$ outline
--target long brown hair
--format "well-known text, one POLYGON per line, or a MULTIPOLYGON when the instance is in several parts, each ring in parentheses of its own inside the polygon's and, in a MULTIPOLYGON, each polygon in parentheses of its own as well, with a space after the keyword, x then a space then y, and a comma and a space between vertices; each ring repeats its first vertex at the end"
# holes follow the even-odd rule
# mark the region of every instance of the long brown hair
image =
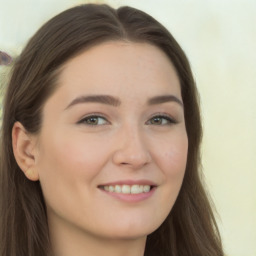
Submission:
POLYGON ((1 138, 0 207, 0 256, 42 256, 51 255, 46 212, 43 196, 39 182, 32 182, 25 177, 16 162, 13 154, 11 132, 15 121, 20 121, 29 133, 39 133, 42 121, 42 109, 46 101, 56 88, 56 81, 64 63, 86 49, 104 41, 117 40, 124 40, 134 42, 145 42, 157 46, 168 56, 175 67, 180 81, 189 146, 186 171, 183 183, 178 197, 174 206, 166 220, 158 229, 148 236, 145 251, 145 256, 223 256, 222 248, 219 233, 210 203, 202 184, 200 169, 200 145, 202 133, 197 91, 188 61, 183 51, 171 34, 163 26, 150 16, 139 10, 128 7, 122 7, 116 10, 106 5, 87 4, 70 9, 58 15, 49 21, 32 37, 14 65, 13 70, 6 92, 4 102, 1 138))

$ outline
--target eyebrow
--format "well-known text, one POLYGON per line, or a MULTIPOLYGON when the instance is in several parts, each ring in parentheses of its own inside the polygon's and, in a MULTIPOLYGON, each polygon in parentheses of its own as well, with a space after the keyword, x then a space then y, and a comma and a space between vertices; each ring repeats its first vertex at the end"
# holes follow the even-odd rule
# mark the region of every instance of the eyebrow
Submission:
MULTIPOLYGON (((109 95, 90 95, 86 96, 81 96, 74 99, 65 109, 65 110, 77 104, 86 103, 99 103, 108 105, 112 106, 117 107, 121 105, 121 103, 120 99, 117 98, 109 95)), ((181 100, 175 96, 173 95, 164 95, 160 96, 157 96, 149 99, 147 102, 148 105, 153 105, 160 104, 168 102, 175 102, 179 104, 179 105, 183 107, 183 104, 181 100)))
POLYGON ((121 105, 121 101, 119 99, 112 96, 106 95, 90 95, 86 96, 83 96, 75 98, 66 108, 67 109, 74 105, 82 103, 99 103, 109 105, 116 107, 120 106, 121 105))
POLYGON ((148 100, 148 105, 152 105, 164 103, 169 102, 175 102, 179 104, 179 105, 183 107, 183 104, 181 100, 175 96, 173 95, 165 95, 161 96, 157 96, 152 98, 148 100))

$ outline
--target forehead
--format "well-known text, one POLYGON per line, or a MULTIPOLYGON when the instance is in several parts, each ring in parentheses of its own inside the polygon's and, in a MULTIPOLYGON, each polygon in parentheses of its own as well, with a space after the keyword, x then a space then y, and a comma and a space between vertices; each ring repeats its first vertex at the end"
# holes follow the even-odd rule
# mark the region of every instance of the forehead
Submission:
POLYGON ((59 77, 59 87, 56 92, 63 91, 71 98, 83 93, 88 94, 113 94, 116 96, 143 96, 150 97, 159 94, 167 94, 171 93, 180 96, 180 87, 179 80, 174 67, 167 55, 161 50, 155 46, 145 43, 140 43, 117 41, 103 43, 86 50, 74 58, 68 61, 64 66, 59 77))

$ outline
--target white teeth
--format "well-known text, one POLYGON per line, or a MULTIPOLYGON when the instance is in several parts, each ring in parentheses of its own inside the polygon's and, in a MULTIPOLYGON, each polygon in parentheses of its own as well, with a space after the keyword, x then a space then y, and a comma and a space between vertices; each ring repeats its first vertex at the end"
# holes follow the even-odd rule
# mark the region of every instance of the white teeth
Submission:
POLYGON ((118 193, 129 194, 133 194, 146 193, 150 191, 150 185, 139 185, 135 184, 137 185, 131 185, 133 186, 127 185, 119 185, 111 186, 113 185, 101 187, 106 191, 118 193))
POLYGON ((122 191, 122 187, 119 185, 115 185, 115 189, 114 192, 119 193, 123 192, 122 191))
POLYGON ((150 191, 150 186, 143 186, 143 190, 145 193, 150 191))
POLYGON ((141 190, 141 186, 139 185, 133 185, 131 188, 131 194, 136 194, 144 192, 143 191, 143 185, 141 190))
POLYGON ((123 185, 122 188, 122 193, 127 194, 129 194, 131 191, 131 189, 129 185, 123 185))
MULTIPOLYGON (((110 192, 114 192, 114 190, 115 190, 113 186, 109 186, 109 190, 110 192)), ((107 186, 106 185, 106 187, 107 187, 107 186)))

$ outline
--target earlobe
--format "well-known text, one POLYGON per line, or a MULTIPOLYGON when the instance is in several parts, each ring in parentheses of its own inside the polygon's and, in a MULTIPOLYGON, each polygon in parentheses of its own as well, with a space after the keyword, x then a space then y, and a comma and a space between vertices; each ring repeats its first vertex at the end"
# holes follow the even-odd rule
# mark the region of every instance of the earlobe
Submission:
POLYGON ((35 170, 37 169, 32 168, 28 168, 30 169, 27 169, 24 173, 27 178, 32 181, 37 181, 39 180, 39 176, 37 171, 35 170))
POLYGON ((39 177, 35 164, 35 138, 32 138, 21 123, 19 122, 15 122, 15 123, 12 130, 12 143, 13 151, 16 161, 20 168, 29 180, 35 181, 39 179, 39 177))

